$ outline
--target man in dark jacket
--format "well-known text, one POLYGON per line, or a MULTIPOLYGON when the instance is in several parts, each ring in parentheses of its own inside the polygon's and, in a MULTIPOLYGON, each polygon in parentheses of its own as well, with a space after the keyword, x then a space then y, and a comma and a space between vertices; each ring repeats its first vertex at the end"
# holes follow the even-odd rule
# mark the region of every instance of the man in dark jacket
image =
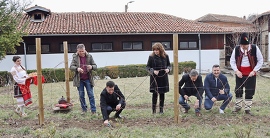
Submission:
POLYGON ((189 74, 187 74, 183 75, 181 80, 179 82, 179 93, 180 95, 179 100, 179 104, 183 107, 185 108, 185 113, 188 113, 188 111, 190 108, 189 104, 186 102, 189 101, 189 96, 194 96, 197 98, 194 104, 195 110, 195 115, 197 116, 201 116, 200 109, 201 109, 202 97, 203 91, 204 93, 202 78, 194 68, 193 70, 191 70, 189 74))
POLYGON ((213 65, 212 69, 212 73, 207 75, 204 81, 205 96, 205 100, 204 105, 206 110, 210 110, 215 102, 218 101, 223 100, 223 102, 220 107, 219 109, 219 113, 224 114, 224 110, 231 100, 232 99, 232 95, 230 92, 230 87, 226 76, 220 73, 220 66, 218 65, 213 65))
POLYGON ((106 88, 104 88, 100 95, 100 105, 103 118, 104 122, 104 125, 108 125, 109 123, 109 116, 112 111, 116 111, 115 115, 113 116, 116 118, 122 118, 120 115, 120 114, 125 107, 126 103, 125 102, 125 98, 121 91, 118 87, 113 81, 108 81, 106 84, 106 88))

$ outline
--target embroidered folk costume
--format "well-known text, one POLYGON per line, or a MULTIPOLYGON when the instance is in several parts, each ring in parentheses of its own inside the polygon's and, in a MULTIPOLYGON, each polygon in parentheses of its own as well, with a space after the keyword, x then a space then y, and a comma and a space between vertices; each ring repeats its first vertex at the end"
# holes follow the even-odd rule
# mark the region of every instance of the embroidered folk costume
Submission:
POLYGON ((11 73, 15 82, 16 82, 14 86, 14 98, 17 98, 17 104, 18 106, 16 110, 15 109, 16 113, 17 113, 22 116, 26 116, 25 112, 24 111, 24 106, 26 106, 32 103, 30 88, 29 88, 31 83, 32 77, 29 77, 24 67, 20 65, 14 65, 11 69, 11 73))
POLYGON ((238 112, 240 111, 242 107, 243 97, 243 88, 245 88, 245 96, 244 100, 245 110, 246 114, 251 114, 250 112, 252 103, 253 95, 255 94, 256 78, 256 72, 259 71, 262 66, 263 62, 263 57, 260 50, 257 45, 250 44, 247 33, 243 33, 241 36, 240 41, 240 46, 236 46, 233 51, 230 59, 230 63, 232 68, 235 72, 236 76, 236 84, 235 91, 236 99, 235 108, 234 112, 238 112))

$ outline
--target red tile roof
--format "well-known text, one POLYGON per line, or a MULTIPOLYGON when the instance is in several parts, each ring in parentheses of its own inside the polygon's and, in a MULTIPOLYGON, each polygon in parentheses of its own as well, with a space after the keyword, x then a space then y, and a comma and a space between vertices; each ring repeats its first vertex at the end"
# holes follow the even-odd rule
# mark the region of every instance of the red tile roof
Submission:
POLYGON ((246 24, 250 24, 253 22, 246 20, 246 19, 234 16, 224 15, 212 14, 208 14, 206 15, 201 17, 195 20, 195 21, 202 22, 228 22, 233 23, 246 24))
POLYGON ((255 32, 259 30, 255 30, 257 29, 252 25, 248 25, 248 26, 233 27, 221 27, 223 28, 227 31, 235 32, 239 33, 248 32, 255 32))
MULTIPOLYGON (((222 28, 215 25, 207 24, 185 19, 170 15, 160 13, 130 12, 125 13, 123 12, 88 12, 66 13, 52 13, 46 17, 45 21, 41 22, 30 22, 27 27, 27 32, 31 35, 42 35, 53 34, 57 35, 70 34, 130 34, 140 34, 163 33, 229 33, 227 29, 222 28)), ((27 23, 30 19, 29 15, 25 14, 21 22, 22 23, 27 23)))

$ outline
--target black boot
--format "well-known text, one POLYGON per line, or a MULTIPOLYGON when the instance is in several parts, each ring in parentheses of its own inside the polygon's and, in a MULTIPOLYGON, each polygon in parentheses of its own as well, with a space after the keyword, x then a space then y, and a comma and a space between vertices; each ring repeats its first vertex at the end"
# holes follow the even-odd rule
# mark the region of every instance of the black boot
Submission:
POLYGON ((164 112, 163 111, 163 107, 160 107, 160 112, 158 113, 163 114, 164 112))
POLYGON ((152 114, 155 114, 156 112, 156 107, 154 106, 152 106, 152 114))

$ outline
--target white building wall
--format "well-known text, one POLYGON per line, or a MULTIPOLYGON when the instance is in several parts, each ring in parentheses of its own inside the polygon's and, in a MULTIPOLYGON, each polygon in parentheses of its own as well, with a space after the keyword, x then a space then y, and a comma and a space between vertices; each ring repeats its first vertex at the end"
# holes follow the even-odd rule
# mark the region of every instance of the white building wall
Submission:
MULTIPOLYGON (((91 53, 98 67, 101 67, 115 65, 141 64, 147 64, 148 57, 152 51, 133 51, 129 52, 103 52, 91 53)), ((201 66, 202 72, 209 71, 211 70, 213 64, 219 64, 220 52, 220 50, 202 50, 201 53, 201 66)), ((64 68, 64 54, 62 53, 60 54, 42 54, 41 59, 42 65, 41 63, 42 68, 64 68)), ((186 61, 193 61, 197 64, 196 68, 199 69, 199 50, 179 50, 178 53, 178 60, 179 62, 186 61)), ((0 71, 9 71, 14 64, 12 60, 13 55, 7 55, 5 59, 1 61, 0 62, 0 71)), ((36 55, 28 55, 30 54, 26 55, 26 68, 29 70, 36 69, 36 55)), ((173 51, 171 50, 167 50, 166 52, 169 56, 171 62, 173 62, 173 51)), ((24 55, 19 55, 22 59, 22 65, 25 66, 25 60, 24 55)), ((68 53, 69 65, 70 65, 72 58, 72 53, 70 53, 69 55, 68 53)))

